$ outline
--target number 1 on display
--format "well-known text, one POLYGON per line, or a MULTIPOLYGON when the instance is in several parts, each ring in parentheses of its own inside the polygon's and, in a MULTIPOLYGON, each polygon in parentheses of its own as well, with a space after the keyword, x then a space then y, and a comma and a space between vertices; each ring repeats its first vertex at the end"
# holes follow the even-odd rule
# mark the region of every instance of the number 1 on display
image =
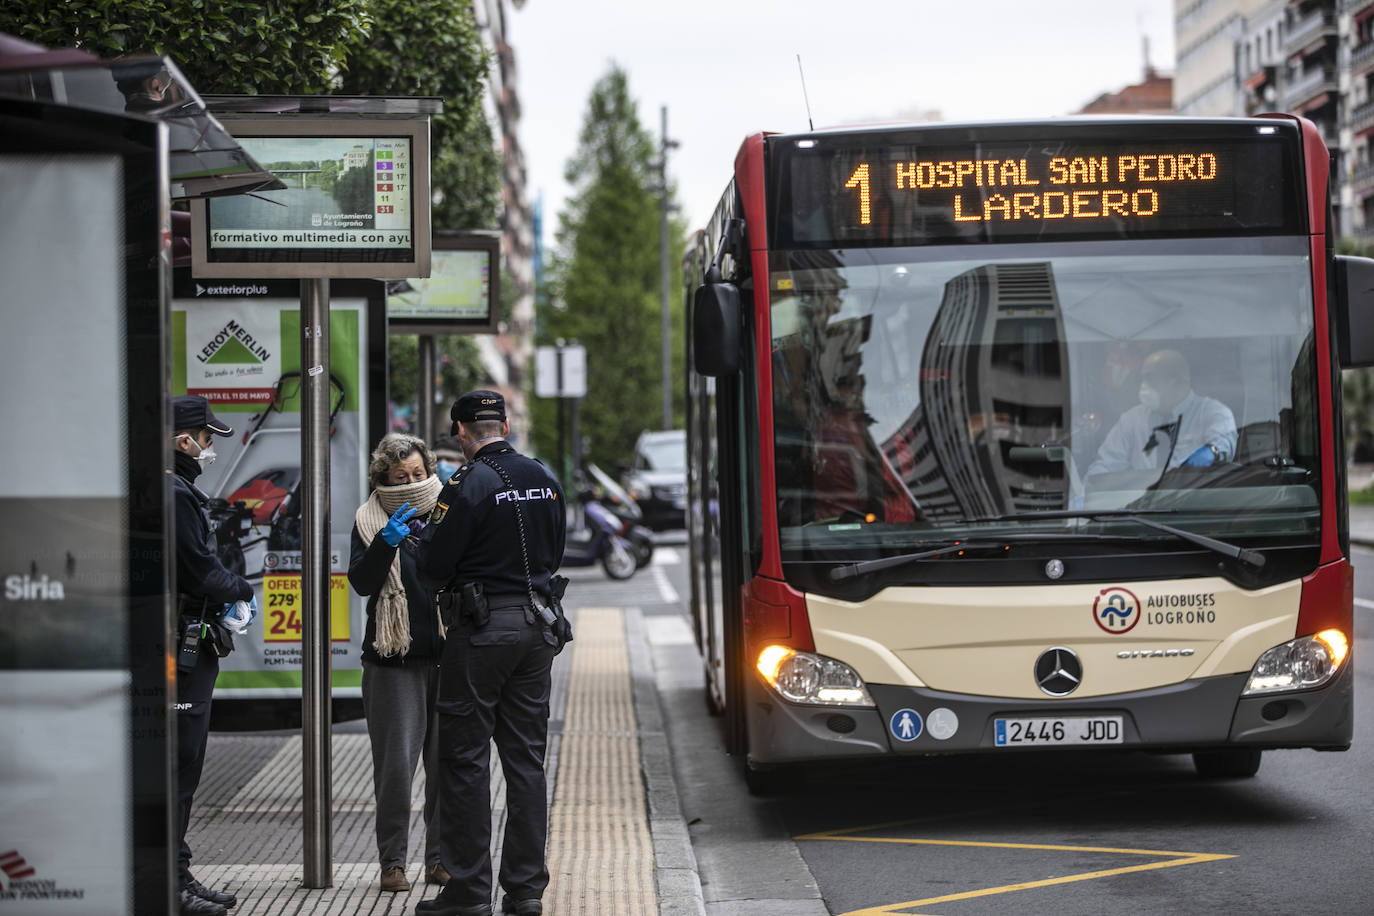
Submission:
POLYGON ((868 163, 862 163, 856 169, 845 184, 845 189, 859 187, 860 211, 860 225, 869 225, 871 221, 871 212, 869 174, 869 167, 868 163))

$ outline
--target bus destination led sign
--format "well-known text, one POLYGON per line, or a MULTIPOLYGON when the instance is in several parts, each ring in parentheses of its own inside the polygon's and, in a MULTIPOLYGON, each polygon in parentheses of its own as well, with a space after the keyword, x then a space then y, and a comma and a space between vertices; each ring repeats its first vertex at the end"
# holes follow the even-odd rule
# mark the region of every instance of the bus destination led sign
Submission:
MULTIPOLYGON (((1186 152, 1174 154, 1130 154, 1049 158, 1041 175, 1034 174, 1027 158, 896 162, 889 167, 895 190, 927 191, 951 189, 951 218, 956 222, 1035 219, 1090 219, 1116 216, 1155 217, 1161 212, 1161 195, 1154 183, 1208 182, 1218 180, 1218 158, 1215 152, 1186 152)), ((871 225, 873 172, 868 161, 857 166, 844 187, 857 191, 859 225, 871 225)))
POLYGON ((1140 130, 1113 125, 1093 134, 1080 128, 1074 137, 1021 139, 969 130, 961 143, 946 142, 950 132, 860 133, 840 137, 779 141, 775 144, 773 193, 781 207, 774 241, 785 246, 824 247, 1014 241, 1054 238, 1138 238, 1180 236, 1280 234, 1302 231, 1303 219, 1297 204, 1294 138, 1287 133, 1262 134, 1247 124, 1239 137, 1222 130, 1193 139, 1161 140, 1140 130))

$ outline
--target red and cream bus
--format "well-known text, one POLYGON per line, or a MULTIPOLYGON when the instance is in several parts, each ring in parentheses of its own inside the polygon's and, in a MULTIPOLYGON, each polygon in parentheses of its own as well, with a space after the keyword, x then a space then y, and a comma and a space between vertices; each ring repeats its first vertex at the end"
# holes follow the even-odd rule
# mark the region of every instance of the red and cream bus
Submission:
POLYGON ((742 144, 724 198, 687 255, 689 499, 692 610, 711 706, 724 713, 730 751, 744 753, 751 787, 783 765, 847 758, 1097 747, 1192 753, 1201 775, 1253 776, 1266 748, 1346 749, 1351 742, 1353 616, 1339 387, 1340 368, 1370 364, 1366 313, 1343 292, 1374 289, 1373 261, 1333 256, 1326 149, 1312 124, 1289 115, 1247 119, 1085 119, 750 135, 742 144))

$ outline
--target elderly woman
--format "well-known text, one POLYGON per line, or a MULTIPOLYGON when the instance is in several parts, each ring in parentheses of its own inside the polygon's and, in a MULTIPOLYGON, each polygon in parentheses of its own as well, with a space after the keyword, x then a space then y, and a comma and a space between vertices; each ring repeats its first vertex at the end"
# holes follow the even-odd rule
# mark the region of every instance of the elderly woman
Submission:
POLYGON ((381 890, 396 892, 410 889, 406 868, 412 783, 418 760, 423 756, 426 776, 425 803, 425 881, 442 885, 450 878, 440 863, 437 803, 437 737, 436 701, 443 636, 433 596, 416 575, 413 533, 421 528, 435 505, 443 483, 434 473, 435 458, 423 440, 407 434, 386 434, 372 454, 368 475, 373 492, 355 514, 348 579, 355 591, 368 598, 366 627, 362 652, 362 699, 372 751, 381 890))

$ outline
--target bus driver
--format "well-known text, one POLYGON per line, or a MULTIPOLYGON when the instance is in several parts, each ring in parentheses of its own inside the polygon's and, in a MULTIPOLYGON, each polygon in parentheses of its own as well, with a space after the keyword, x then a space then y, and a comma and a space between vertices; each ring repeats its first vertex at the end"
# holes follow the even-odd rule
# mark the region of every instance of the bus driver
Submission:
POLYGON ((1199 395, 1192 391, 1189 363, 1176 350, 1159 350, 1147 356, 1142 365, 1138 404, 1126 410, 1109 432, 1085 476, 1123 470, 1170 469, 1180 466, 1207 467, 1234 457, 1238 430, 1231 410, 1216 399, 1199 395))

